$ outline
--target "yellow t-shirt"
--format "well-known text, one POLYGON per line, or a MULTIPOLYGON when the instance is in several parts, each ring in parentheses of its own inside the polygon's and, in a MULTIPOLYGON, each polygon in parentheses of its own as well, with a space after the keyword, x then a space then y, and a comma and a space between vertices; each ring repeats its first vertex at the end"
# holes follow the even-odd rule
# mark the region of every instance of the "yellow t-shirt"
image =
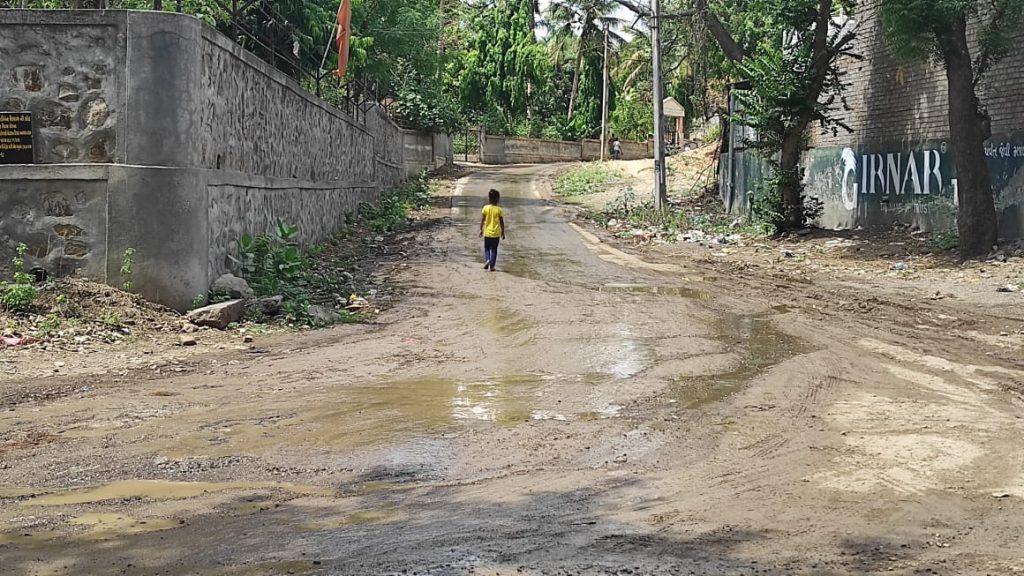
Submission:
POLYGON ((501 235, 501 225, 500 220, 503 215, 503 211, 501 207, 490 204, 484 206, 482 211, 484 224, 483 231, 486 238, 499 238, 501 235))

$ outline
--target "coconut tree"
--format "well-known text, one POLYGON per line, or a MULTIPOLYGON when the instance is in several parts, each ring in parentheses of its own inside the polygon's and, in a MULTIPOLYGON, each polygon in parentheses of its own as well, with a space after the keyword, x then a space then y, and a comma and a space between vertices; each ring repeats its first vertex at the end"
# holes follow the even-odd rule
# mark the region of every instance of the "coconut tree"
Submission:
POLYGON ((576 108, 579 91, 580 77, 585 57, 588 53, 599 54, 603 52, 603 42, 605 25, 609 27, 609 40, 615 47, 627 41, 620 32, 625 22, 613 14, 618 5, 614 0, 556 0, 550 4, 545 14, 544 22, 548 29, 556 58, 570 46, 575 48, 575 64, 567 115, 570 121, 576 108))

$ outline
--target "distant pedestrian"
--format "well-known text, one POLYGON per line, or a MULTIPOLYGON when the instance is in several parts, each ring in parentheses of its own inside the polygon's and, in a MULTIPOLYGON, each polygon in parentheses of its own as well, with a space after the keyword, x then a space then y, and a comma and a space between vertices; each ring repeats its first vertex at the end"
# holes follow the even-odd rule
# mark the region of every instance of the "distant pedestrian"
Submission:
POLYGON ((484 268, 494 272, 498 249, 499 241, 505 238, 506 230, 502 209, 499 205, 500 199, 500 192, 495 189, 491 189, 488 194, 488 204, 483 207, 479 231, 484 240, 484 252, 486 260, 484 268))
POLYGON ((620 160, 622 155, 622 149, 620 140, 617 137, 613 136, 611 144, 612 154, 613 160, 620 160))

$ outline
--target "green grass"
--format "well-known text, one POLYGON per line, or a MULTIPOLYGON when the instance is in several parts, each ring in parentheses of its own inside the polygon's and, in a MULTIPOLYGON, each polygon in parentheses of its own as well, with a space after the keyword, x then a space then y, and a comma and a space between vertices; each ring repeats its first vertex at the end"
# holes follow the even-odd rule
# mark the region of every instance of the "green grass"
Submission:
POLYGON ((600 163, 587 163, 567 170, 556 177, 553 188, 556 193, 563 196, 578 196, 603 191, 608 184, 619 183, 625 183, 625 176, 620 170, 612 168, 600 163))

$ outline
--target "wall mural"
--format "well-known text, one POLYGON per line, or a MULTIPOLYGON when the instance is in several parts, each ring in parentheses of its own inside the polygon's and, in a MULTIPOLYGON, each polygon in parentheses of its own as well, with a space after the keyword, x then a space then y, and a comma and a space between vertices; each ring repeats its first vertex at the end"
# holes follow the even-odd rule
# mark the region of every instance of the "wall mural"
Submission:
MULTIPOLYGON (((857 211, 859 205, 883 202, 905 204, 928 203, 943 199, 955 203, 958 191, 953 162, 948 143, 941 141, 908 146, 899 151, 846 148, 818 148, 808 151, 805 178, 808 195, 817 197, 825 202, 839 205, 851 212, 857 211)), ((1000 205, 1024 201, 1024 139, 991 141, 986 147, 986 154, 993 178, 993 188, 1000 205)))

